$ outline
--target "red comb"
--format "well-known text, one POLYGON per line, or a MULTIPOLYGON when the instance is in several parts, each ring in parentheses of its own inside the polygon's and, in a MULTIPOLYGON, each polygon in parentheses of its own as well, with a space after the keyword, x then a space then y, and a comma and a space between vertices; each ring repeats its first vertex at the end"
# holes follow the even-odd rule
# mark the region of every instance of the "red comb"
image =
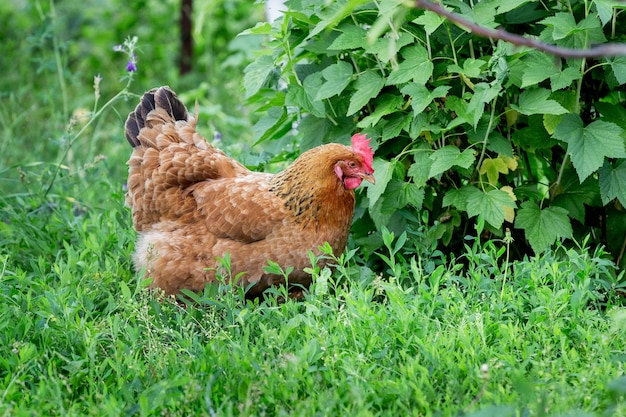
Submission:
POLYGON ((372 166, 373 158, 374 153, 370 145, 370 141, 365 134, 354 134, 351 139, 352 147, 354 151, 361 155, 367 167, 373 172, 372 166))

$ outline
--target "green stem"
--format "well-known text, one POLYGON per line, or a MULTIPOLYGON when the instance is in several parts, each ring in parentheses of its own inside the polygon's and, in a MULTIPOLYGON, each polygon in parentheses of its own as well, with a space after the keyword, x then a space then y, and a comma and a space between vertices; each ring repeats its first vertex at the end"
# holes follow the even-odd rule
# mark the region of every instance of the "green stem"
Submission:
POLYGON ((46 199, 53 186, 60 171, 62 165, 74 144, 80 137, 88 127, 90 127, 99 116, 115 102, 120 98, 128 94, 127 87, 118 93, 106 103, 95 113, 92 116, 89 120, 72 138, 67 145, 56 166, 49 183, 42 197, 43 201, 46 199))
MULTIPOLYGON (((577 83, 576 98, 573 114, 580 114, 580 103, 582 87, 583 79, 585 72, 586 59, 583 58, 581 64, 581 76, 577 83)), ((554 183, 554 187, 558 189, 560 186, 564 173, 565 168, 568 166, 569 160, 569 153, 566 153, 560 168, 559 171, 556 182, 554 183)), ((551 193, 551 196, 556 196, 556 193, 551 193)))
MULTIPOLYGON (((479 172, 481 166, 486 154, 486 149, 488 142, 488 138, 492 128, 495 118, 495 112, 497 99, 497 96, 492 100, 491 105, 492 107, 489 121, 486 132, 484 137, 483 144, 480 157, 476 167, 475 174, 479 172)), ((482 181, 480 181, 481 185, 482 188, 482 181)), ((479 178, 480 180, 480 174, 478 174, 479 178)), ((484 192, 484 187, 483 190, 484 192)))

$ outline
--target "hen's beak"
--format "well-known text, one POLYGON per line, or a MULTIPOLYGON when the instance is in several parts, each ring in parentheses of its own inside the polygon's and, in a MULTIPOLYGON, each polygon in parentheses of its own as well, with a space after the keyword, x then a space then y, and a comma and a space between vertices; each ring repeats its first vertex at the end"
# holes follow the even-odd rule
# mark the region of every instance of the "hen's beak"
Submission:
POLYGON ((375 184, 375 179, 372 172, 372 174, 361 174, 361 178, 371 183, 371 184, 375 184))

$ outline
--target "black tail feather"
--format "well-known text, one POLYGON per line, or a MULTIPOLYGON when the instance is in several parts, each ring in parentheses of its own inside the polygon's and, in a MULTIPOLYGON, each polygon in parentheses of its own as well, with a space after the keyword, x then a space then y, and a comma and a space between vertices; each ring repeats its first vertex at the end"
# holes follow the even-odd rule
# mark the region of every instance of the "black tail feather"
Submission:
POLYGON ((145 124, 148 114, 153 110, 157 108, 162 108, 176 120, 188 120, 188 113, 186 108, 173 91, 169 87, 165 86, 159 88, 150 90, 143 95, 139 104, 134 111, 129 114, 125 126, 125 132, 126 138, 132 147, 140 146, 139 133, 145 124))

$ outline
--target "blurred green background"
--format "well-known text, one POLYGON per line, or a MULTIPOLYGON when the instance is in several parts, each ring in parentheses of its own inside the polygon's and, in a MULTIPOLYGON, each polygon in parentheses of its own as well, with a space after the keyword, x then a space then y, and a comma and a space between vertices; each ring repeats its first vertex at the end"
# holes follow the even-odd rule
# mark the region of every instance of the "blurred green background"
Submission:
POLYGON ((241 106, 243 69, 253 57, 253 51, 261 47, 261 38, 253 36, 237 37, 238 33, 265 19, 263 4, 246 1, 193 1, 193 53, 192 70, 182 76, 179 71, 181 45, 179 24, 181 1, 151 1, 87 0, 82 2, 64 1, 17 1, 0 3, 0 19, 3 40, 0 44, 0 126, 2 133, 0 148, 0 192, 9 199, 44 193, 53 196, 56 183, 51 182, 51 176, 73 175, 86 178, 85 172, 93 169, 117 182, 124 182, 126 173, 125 162, 130 152, 123 133, 123 125, 128 112, 138 103, 138 97, 128 96, 116 101, 77 137, 91 112, 100 108, 127 85, 127 56, 112 49, 127 39, 137 36, 137 69, 127 91, 138 95, 155 86, 168 85, 178 92, 191 110, 198 99, 201 114, 199 129, 209 140, 219 133, 224 140, 224 147, 235 142, 234 151, 251 142, 251 115, 241 106), (101 76, 100 98, 95 109, 94 78, 101 76))

